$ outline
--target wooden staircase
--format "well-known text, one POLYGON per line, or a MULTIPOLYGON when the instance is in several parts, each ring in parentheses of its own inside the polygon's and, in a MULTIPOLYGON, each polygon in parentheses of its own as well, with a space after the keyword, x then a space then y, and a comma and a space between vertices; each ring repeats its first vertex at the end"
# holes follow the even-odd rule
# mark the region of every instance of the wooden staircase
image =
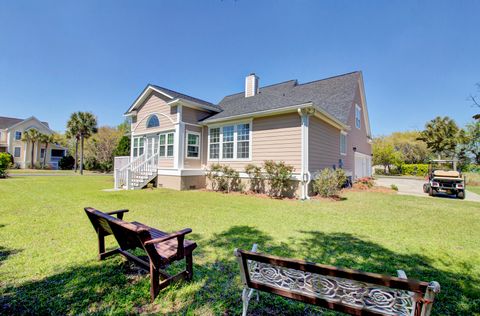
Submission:
POLYGON ((158 175, 158 155, 156 154, 149 156, 145 153, 134 160, 119 170, 115 170, 115 174, 114 187, 117 190, 123 189, 130 190, 135 190, 144 188, 148 183, 155 179, 158 175))

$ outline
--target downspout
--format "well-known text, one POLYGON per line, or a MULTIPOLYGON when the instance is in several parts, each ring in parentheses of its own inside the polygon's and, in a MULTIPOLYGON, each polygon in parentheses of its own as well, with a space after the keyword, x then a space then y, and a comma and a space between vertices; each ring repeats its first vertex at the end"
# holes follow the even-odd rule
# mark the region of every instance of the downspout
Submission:
POLYGON ((300 108, 297 110, 301 118, 301 199, 306 200, 310 199, 308 192, 309 183, 311 182, 311 175, 309 171, 309 138, 308 140, 309 133, 308 129, 309 125, 309 117, 315 113, 315 109, 311 107, 307 108, 300 108))

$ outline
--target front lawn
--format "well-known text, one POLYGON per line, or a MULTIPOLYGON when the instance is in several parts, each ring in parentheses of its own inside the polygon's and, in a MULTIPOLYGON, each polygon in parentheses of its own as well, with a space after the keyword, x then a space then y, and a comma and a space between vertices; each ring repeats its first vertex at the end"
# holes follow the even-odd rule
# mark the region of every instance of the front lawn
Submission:
MULTIPOLYGON (((180 192, 164 189, 133 191, 105 192, 100 190, 114 186, 110 176, 72 176, 44 177, 17 177, 0 181, 0 314, 32 314, 139 313, 223 315, 241 313, 241 287, 237 265, 232 250, 237 247, 248 249, 255 242, 263 252, 368 271, 396 275, 396 269, 404 269, 408 276, 426 281, 437 280, 443 288, 434 307, 434 315, 470 315, 480 311, 480 204, 452 199, 430 199, 381 193, 349 192, 346 200, 338 202, 318 201, 283 201, 247 196, 196 191, 180 192), (200 245, 194 252, 194 282, 168 288, 160 293, 154 304, 149 303, 149 279, 118 257, 113 257, 101 262, 96 261, 97 242, 95 233, 83 210, 83 206, 93 206, 105 211, 129 207, 125 220, 136 220, 160 229, 172 231, 187 227, 194 229, 189 237, 200 245)), ((252 300, 249 311, 258 314, 317 314, 320 309, 267 294, 261 294, 259 302, 252 300)), ((115 246, 111 239, 108 246, 115 246)))
POLYGON ((467 186, 466 188, 467 190, 475 193, 480 194, 480 186, 467 186))

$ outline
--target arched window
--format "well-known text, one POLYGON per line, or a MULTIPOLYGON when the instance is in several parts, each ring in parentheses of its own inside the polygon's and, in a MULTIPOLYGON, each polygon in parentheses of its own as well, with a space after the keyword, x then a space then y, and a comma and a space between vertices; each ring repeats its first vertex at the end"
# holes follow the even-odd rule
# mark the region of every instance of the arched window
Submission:
POLYGON ((160 126, 160 123, 158 117, 156 115, 152 115, 148 118, 147 123, 147 128, 151 128, 160 126))

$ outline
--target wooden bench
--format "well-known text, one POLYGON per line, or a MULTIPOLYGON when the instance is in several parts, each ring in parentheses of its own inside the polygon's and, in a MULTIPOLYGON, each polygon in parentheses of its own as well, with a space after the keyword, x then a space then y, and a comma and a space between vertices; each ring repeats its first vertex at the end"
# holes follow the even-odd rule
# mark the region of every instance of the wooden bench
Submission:
POLYGON ((189 228, 185 229, 169 234, 138 222, 127 222, 123 220, 124 213, 128 212, 128 210, 121 210, 105 213, 90 207, 86 207, 85 211, 93 226, 98 236, 98 259, 102 260, 114 254, 120 254, 129 260, 134 262, 144 269, 150 272, 150 278, 151 284, 150 291, 152 302, 158 294, 159 291, 174 282, 182 279, 191 280, 193 276, 193 269, 192 252, 197 246, 195 242, 189 241, 184 239, 185 235, 193 231, 189 228), (164 270, 168 265, 175 261, 183 260, 184 258, 186 266, 185 270, 173 276, 168 275, 164 270), (105 250, 105 236, 113 235, 118 243, 119 248, 108 251, 105 250), (128 250, 143 249, 148 257, 148 260, 134 255, 128 250))
POLYGON ((429 283, 408 279, 403 271, 399 270, 399 277, 395 277, 340 268, 263 254, 256 252, 256 244, 251 251, 247 251, 236 249, 234 253, 240 265, 241 277, 244 287, 242 295, 243 307, 243 316, 247 314, 248 305, 255 289, 329 309, 355 315, 419 315, 426 316, 430 314, 435 295, 440 292, 440 285, 434 281, 429 283))

